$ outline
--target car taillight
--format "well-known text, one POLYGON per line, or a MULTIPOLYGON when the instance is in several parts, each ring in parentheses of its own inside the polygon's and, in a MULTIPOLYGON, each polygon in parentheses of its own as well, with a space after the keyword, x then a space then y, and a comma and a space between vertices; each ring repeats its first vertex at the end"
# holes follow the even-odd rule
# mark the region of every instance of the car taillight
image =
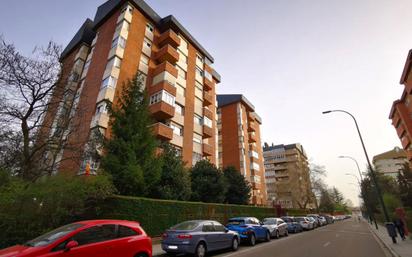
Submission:
POLYGON ((306 224, 309 222, 305 221, 302 223, 306 224))
POLYGON ((188 239, 192 238, 192 235, 188 234, 179 234, 177 237, 180 239, 188 239))

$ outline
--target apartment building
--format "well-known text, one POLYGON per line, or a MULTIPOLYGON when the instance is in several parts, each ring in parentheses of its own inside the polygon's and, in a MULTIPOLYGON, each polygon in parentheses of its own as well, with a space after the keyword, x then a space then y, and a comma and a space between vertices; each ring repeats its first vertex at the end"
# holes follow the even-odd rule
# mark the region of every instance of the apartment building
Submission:
MULTIPOLYGON (((83 172, 88 166, 93 172, 100 164, 93 158, 84 154, 81 161, 72 157, 86 150, 93 131, 97 129, 107 137, 110 137, 109 118, 106 107, 108 101, 116 105, 121 94, 123 85, 139 71, 149 96, 150 110, 155 122, 151 127, 158 138, 169 142, 179 150, 188 167, 205 157, 215 164, 217 159, 216 135, 217 131, 216 120, 216 84, 220 82, 220 76, 212 67, 214 59, 186 29, 172 15, 162 18, 142 0, 109 0, 97 8, 94 20, 87 19, 62 53, 61 59, 64 69, 70 74, 62 79, 61 87, 72 88, 74 102, 70 107, 74 122, 79 126, 74 134, 66 135, 71 144, 79 145, 76 150, 63 149, 58 156, 62 161, 57 169, 83 172)), ((62 105, 49 111, 45 118, 45 123, 56 124, 62 109, 62 105)), ((63 97, 57 93, 54 98, 63 97)), ((50 136, 56 131, 48 131, 50 136)))
POLYGON ((218 141, 219 167, 224 167, 233 166, 250 182, 252 189, 250 203, 256 205, 266 205, 266 192, 262 149, 261 145, 260 126, 262 122, 261 118, 256 114, 254 106, 249 102, 247 98, 240 94, 231 94, 229 95, 217 95, 218 109, 218 141))
POLYGON ((382 173, 395 179, 397 179, 398 174, 402 171, 405 164, 408 164, 408 160, 406 154, 404 150, 398 147, 395 147, 395 148, 391 150, 377 155, 373 157, 373 163, 376 170, 377 171, 382 173))
POLYGON ((402 146, 405 151, 408 160, 411 165, 412 163, 412 102, 412 75, 411 71, 412 57, 412 50, 410 50, 407 57, 401 77, 400 83, 404 88, 401 97, 397 100, 393 102, 389 117, 392 121, 392 124, 395 128, 402 145, 402 146))
POLYGON ((301 144, 275 145, 268 145, 266 142, 263 147, 263 153, 265 169, 265 178, 268 197, 268 203, 271 205, 279 205, 283 208, 303 208, 310 209, 316 207, 314 196, 311 189, 308 160, 304 149, 301 144))

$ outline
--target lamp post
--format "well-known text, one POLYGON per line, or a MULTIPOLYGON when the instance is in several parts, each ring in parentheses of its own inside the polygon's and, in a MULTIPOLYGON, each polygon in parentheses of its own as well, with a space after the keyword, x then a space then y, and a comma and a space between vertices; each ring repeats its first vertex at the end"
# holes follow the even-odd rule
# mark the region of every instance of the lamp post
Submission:
POLYGON ((328 114, 334 112, 339 112, 344 113, 348 115, 352 118, 354 122, 361 142, 362 146, 371 174, 372 179, 375 185, 376 191, 378 198, 383 210, 386 222, 390 222, 389 216, 381 193, 380 187, 379 187, 375 172, 370 162, 368 154, 358 125, 356 118, 350 113, 344 110, 330 110, 322 112, 322 114, 328 114))
POLYGON ((356 164, 359 174, 361 182, 362 180, 363 182, 363 177, 358 163, 356 159, 350 156, 338 156, 338 158, 345 158, 353 160, 356 164))

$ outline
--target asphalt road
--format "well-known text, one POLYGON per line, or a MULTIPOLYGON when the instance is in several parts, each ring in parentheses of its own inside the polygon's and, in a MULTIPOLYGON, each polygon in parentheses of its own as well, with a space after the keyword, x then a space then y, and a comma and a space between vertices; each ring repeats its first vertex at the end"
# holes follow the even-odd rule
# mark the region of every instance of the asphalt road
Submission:
MULTIPOLYGON (((381 246, 376 240, 369 229, 367 223, 363 221, 359 222, 355 220, 350 219, 316 229, 311 231, 300 233, 279 239, 273 239, 269 242, 262 242, 253 247, 247 246, 240 247, 238 251, 234 252, 228 251, 224 251, 213 253, 209 253, 208 256, 215 257, 292 257, 386 257, 390 255, 382 250, 381 246)), ((159 256, 168 256, 166 255, 156 255, 159 256)))

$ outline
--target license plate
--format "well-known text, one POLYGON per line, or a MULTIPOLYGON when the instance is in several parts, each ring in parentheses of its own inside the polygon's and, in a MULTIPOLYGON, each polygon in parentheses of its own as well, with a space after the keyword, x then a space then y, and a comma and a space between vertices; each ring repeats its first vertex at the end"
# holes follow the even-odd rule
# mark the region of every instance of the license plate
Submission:
POLYGON ((168 249, 173 249, 174 250, 178 249, 178 246, 170 245, 169 244, 168 249))

